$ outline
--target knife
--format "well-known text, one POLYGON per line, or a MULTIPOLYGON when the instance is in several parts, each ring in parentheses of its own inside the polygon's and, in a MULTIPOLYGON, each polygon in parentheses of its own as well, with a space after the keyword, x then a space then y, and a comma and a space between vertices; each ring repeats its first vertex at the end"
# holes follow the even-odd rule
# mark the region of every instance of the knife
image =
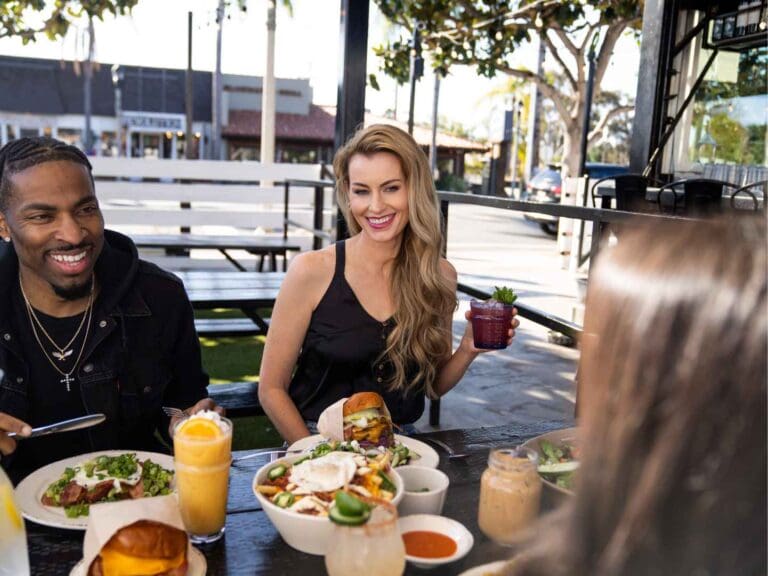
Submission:
POLYGON ((42 436, 57 433, 81 429, 91 427, 100 424, 106 420, 106 416, 101 413, 76 418, 40 427, 34 428, 29 436, 21 436, 14 432, 10 432, 6 434, 9 437, 15 437, 20 440, 42 436))

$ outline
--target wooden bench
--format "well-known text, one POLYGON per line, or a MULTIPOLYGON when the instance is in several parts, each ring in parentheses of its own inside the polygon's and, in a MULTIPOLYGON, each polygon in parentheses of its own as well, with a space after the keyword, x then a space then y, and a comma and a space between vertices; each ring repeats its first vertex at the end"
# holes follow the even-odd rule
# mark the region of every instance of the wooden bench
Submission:
MULTIPOLYGON (((288 250, 309 249, 313 244, 313 235, 306 232, 293 233, 289 242, 286 233, 284 187, 279 184, 286 179, 317 179, 322 166, 311 164, 281 164, 263 165, 258 162, 163 160, 99 157, 92 159, 94 179, 106 226, 131 236, 143 236, 141 255, 166 269, 177 270, 229 268, 234 259, 260 258, 259 267, 263 271, 265 262, 270 262, 275 271, 278 258, 285 262, 288 250), (202 246, 190 255, 189 239, 178 240, 179 233, 192 237, 211 238, 241 237, 232 239, 234 251, 241 249, 242 237, 251 241, 234 257, 218 258, 219 246, 202 246), (157 236, 167 236, 166 240, 158 240, 157 236)), ((290 208, 291 218, 311 230, 318 220, 330 228, 332 214, 331 190, 324 192, 323 203, 317 203, 320 216, 315 215, 316 193, 315 188, 295 186, 291 189, 290 208)))
POLYGON ((229 384, 215 384, 209 385, 208 390, 209 396, 219 405, 225 408, 229 417, 262 416, 264 412, 258 401, 258 384, 254 382, 238 382, 229 384))
MULTIPOLYGON (((195 325, 198 335, 206 337, 222 337, 245 336, 262 335, 262 329, 250 318, 195 318, 195 325)), ((269 318, 261 318, 268 325, 269 325, 269 318)))

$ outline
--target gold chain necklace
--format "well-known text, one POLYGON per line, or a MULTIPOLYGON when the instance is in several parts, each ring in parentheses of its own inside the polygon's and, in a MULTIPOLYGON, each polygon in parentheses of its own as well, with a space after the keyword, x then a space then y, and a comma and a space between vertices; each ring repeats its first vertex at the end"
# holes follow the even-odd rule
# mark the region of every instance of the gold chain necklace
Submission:
POLYGON ((50 343, 56 350, 52 351, 51 355, 59 361, 63 362, 74 353, 71 347, 79 335, 85 323, 88 313, 93 301, 94 289, 94 280, 92 276, 88 303, 82 319, 76 331, 68 343, 61 348, 57 343, 49 334, 38 317, 27 296, 23 287, 20 276, 19 277, 19 286, 29 314, 34 322, 50 343))
MULTIPOLYGON (((35 322, 39 322, 30 303, 25 294, 19 277, 19 282, 27 310, 29 319, 33 334, 43 354, 53 368, 63 377, 59 381, 67 386, 67 392, 71 391, 71 383, 76 380, 71 376, 77 368, 83 355, 87 342, 92 317, 93 307, 93 296, 94 280, 92 276, 92 282, 91 291, 87 307, 84 313, 85 327, 85 334, 77 357, 70 372, 65 372, 59 368, 53 360, 49 357, 36 328, 35 322)), ((53 342, 51 338, 47 333, 41 323, 40 328, 49 340, 53 342)), ((84 323, 81 322, 80 328, 78 328, 78 334, 84 323)), ((75 340, 73 339, 70 344, 75 340)))

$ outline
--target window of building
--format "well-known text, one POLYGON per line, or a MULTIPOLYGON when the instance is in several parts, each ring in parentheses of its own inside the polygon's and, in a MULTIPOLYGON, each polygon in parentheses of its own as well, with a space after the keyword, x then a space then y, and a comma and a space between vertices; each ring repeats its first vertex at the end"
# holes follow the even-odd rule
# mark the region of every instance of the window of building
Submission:
MULTIPOLYGON (((745 165, 766 164, 766 133, 768 108, 768 47, 764 46, 736 52, 721 52, 697 93, 694 103, 688 156, 691 163, 710 164, 726 164, 731 163, 745 165)), ((708 51, 702 50, 702 57, 708 58, 708 51)))
MULTIPOLYGON (((691 174, 728 181, 737 184, 765 179, 768 174, 768 46, 763 42, 745 42, 721 46, 695 94, 693 100, 684 112, 665 151, 665 168, 663 172, 683 176, 691 174)), ((673 67, 681 72, 671 82, 667 114, 671 117, 675 115, 713 54, 713 49, 704 37, 715 38, 715 32, 711 25, 678 58, 673 67)), ((681 19, 685 23, 678 32, 680 37, 703 17, 703 13, 690 11, 681 19)))

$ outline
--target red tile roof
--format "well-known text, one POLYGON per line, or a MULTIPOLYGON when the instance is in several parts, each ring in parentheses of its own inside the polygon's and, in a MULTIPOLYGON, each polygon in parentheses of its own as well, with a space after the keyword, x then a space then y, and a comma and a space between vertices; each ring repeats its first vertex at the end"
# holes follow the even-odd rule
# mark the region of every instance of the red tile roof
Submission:
MULTIPOLYGON (((330 144, 334 142, 335 122, 335 107, 323 107, 312 104, 308 115, 278 113, 276 121, 276 139, 318 141, 330 144)), ((224 137, 256 139, 261 136, 261 111, 243 110, 230 110, 229 115, 229 124, 223 127, 222 133, 224 137)), ((485 152, 489 147, 477 142, 442 132, 437 133, 437 144, 439 148, 462 149, 468 151, 485 152)), ((414 126, 414 138, 421 146, 429 147, 431 138, 431 129, 428 127, 414 126)), ((373 115, 366 113, 365 125, 384 123, 394 125, 406 130, 407 123, 373 115)))
MULTIPOLYGON (((309 115, 278 113, 276 121, 276 138, 287 140, 305 140, 334 142, 335 116, 315 105, 310 105, 309 115)), ((258 138, 261 134, 261 112, 250 110, 230 110, 229 115, 229 124, 223 127, 222 132, 224 137, 247 138, 258 138)))

